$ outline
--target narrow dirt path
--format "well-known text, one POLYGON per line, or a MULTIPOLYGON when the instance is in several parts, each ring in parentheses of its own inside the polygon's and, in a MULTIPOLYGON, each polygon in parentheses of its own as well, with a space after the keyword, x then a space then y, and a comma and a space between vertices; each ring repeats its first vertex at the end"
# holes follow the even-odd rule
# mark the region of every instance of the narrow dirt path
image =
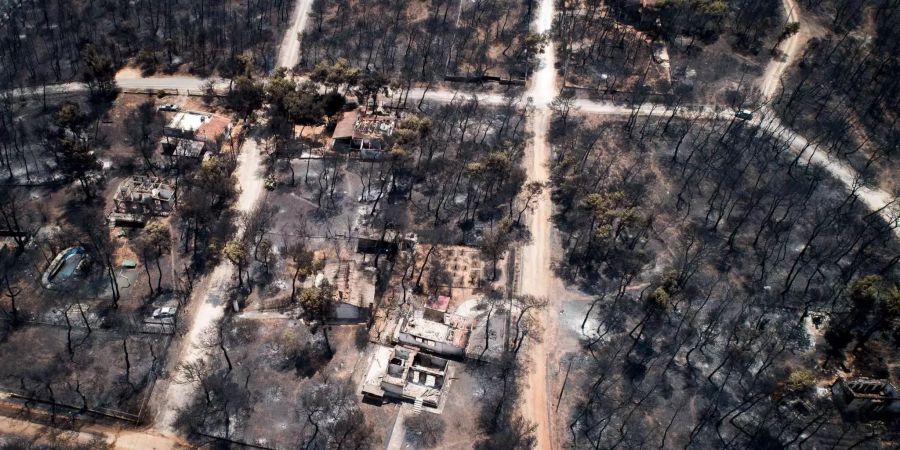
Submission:
MULTIPOLYGON (((548 372, 548 353, 555 354, 553 337, 557 335, 555 316, 552 312, 558 309, 558 297, 549 295, 555 278, 551 265, 552 235, 553 225, 551 220, 552 208, 549 189, 545 189, 536 203, 530 218, 529 228, 532 235, 531 242, 522 248, 518 290, 520 294, 528 294, 549 299, 548 307, 539 314, 544 328, 543 339, 531 349, 532 366, 527 379, 528 387, 523 391, 522 414, 537 426, 537 449, 553 449, 554 445, 548 398, 549 377, 548 372)), ((549 159, 550 155, 549 134, 552 116, 549 105, 557 94, 555 60, 555 48, 551 41, 541 58, 541 66, 534 74, 527 94, 533 102, 534 110, 530 117, 529 127, 533 140, 525 162, 529 181, 547 182, 549 178, 549 159)), ((554 0, 541 0, 534 31, 541 33, 549 31, 552 25, 554 0)))

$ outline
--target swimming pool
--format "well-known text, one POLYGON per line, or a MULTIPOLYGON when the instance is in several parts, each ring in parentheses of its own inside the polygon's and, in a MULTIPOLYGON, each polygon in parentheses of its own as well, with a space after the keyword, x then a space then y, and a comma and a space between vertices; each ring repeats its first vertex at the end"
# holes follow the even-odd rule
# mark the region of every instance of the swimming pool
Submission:
POLYGON ((85 250, 81 247, 71 247, 57 255, 44 275, 43 280, 45 284, 53 282, 65 281, 71 277, 85 257, 85 250))

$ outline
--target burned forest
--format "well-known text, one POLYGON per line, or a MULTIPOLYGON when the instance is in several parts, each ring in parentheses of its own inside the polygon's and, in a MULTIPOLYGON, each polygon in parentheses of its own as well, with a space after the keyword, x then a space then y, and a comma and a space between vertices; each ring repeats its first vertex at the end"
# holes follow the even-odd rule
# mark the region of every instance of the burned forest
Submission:
POLYGON ((475 450, 686 449, 882 450, 900 446, 900 200, 896 124, 900 3, 895 0, 12 0, 0 3, 0 449, 471 449, 475 450))

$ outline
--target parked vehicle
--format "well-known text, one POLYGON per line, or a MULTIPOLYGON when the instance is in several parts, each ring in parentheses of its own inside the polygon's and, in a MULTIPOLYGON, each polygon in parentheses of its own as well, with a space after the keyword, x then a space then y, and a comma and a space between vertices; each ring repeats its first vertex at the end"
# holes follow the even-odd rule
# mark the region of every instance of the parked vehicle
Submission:
POLYGON ((158 107, 158 110, 161 111, 172 112, 176 112, 180 109, 178 105, 172 104, 163 104, 158 107))
POLYGON ((176 312, 176 307, 169 306, 157 308, 153 311, 152 316, 155 319, 161 319, 174 317, 176 312))
POLYGON ((735 117, 739 119, 746 120, 750 120, 754 117, 751 111, 742 109, 735 112, 735 117))

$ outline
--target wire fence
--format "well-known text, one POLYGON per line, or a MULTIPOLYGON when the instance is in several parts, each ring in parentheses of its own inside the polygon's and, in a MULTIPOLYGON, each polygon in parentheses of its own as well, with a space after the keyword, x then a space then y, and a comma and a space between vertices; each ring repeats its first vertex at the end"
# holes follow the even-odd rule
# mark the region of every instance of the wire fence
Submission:
POLYGON ((216 91, 210 92, 203 90, 180 89, 158 88, 120 88, 120 92, 124 93, 133 94, 155 96, 175 96, 182 95, 200 97, 209 96, 219 98, 225 97, 228 94, 216 91))
POLYGON ((77 406, 50 400, 32 397, 26 394, 12 390, 4 389, 0 391, 0 397, 22 401, 26 404, 32 403, 71 412, 74 415, 78 415, 85 414, 93 416, 127 422, 131 424, 140 424, 140 416, 136 414, 110 408, 98 407, 91 408, 82 406, 77 406))
MULTIPOLYGON (((54 409, 61 409, 70 413, 73 417, 86 414, 92 416, 122 421, 135 425, 141 424, 147 411, 147 407, 157 383, 159 373, 165 362, 165 357, 156 361, 149 369, 147 383, 144 389, 136 412, 130 412, 117 409, 97 406, 91 407, 73 405, 48 399, 36 398, 20 390, 3 387, 0 387, 0 399, 11 399, 18 400, 27 406, 31 403, 54 409)), ((171 337, 174 333, 174 326, 167 332, 159 332, 135 330, 128 334, 147 334, 162 335, 167 337, 166 348, 168 348, 172 341, 171 337)), ((68 328, 67 326, 48 322, 32 321, 19 322, 23 326, 41 326, 57 328, 68 328)), ((123 334, 114 330, 92 329, 91 333, 110 334, 123 334)), ((87 333, 87 327, 70 327, 87 333)))

